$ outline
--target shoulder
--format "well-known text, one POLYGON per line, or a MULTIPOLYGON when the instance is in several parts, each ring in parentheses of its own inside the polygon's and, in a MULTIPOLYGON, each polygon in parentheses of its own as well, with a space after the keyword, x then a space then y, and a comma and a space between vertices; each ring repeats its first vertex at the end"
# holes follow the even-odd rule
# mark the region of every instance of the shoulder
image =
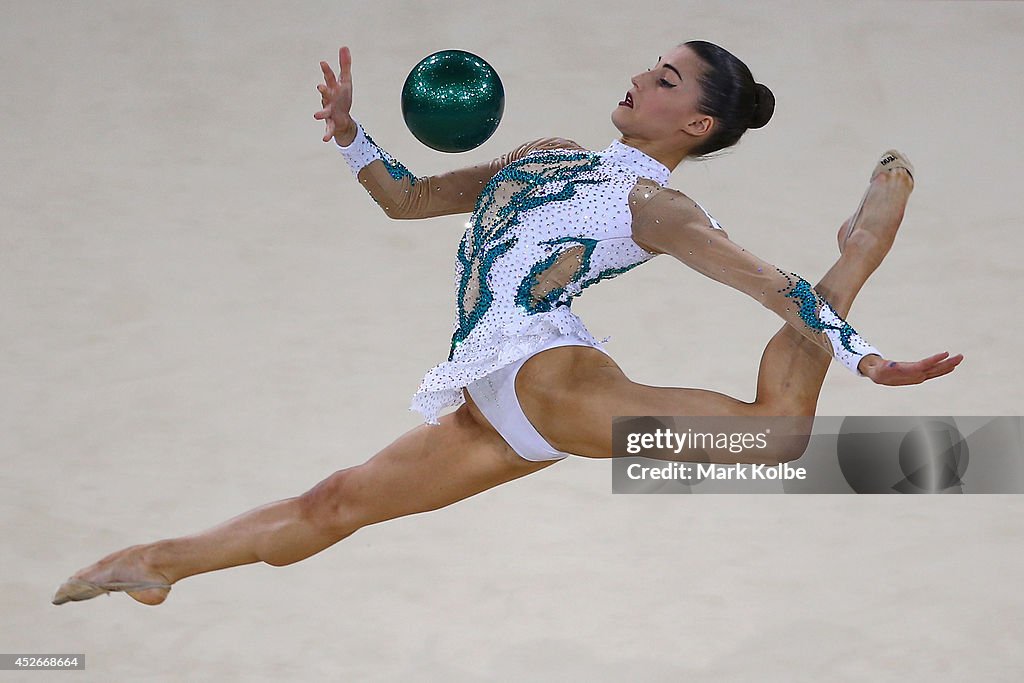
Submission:
POLYGON ((725 233, 724 229, 694 200, 679 190, 661 185, 650 179, 640 178, 629 194, 629 206, 632 217, 632 238, 642 247, 651 253, 667 253, 682 234, 691 232, 695 229, 713 228, 725 233))
POLYGON ((530 151, 545 150, 586 150, 586 147, 576 141, 563 137, 541 137, 535 140, 531 140, 524 145, 530 147, 530 151))
POLYGON ((510 152, 507 156, 509 161, 514 161, 522 158, 535 151, 559 149, 583 150, 587 149, 575 141, 569 139, 558 137, 545 137, 526 142, 510 152))
POLYGON ((575 141, 569 139, 558 137, 549 137, 545 138, 541 138, 532 142, 534 149, 560 149, 583 150, 587 149, 575 141))
POLYGON ((667 221, 674 224, 694 222, 706 226, 709 222, 709 216, 695 200, 675 188, 659 185, 656 181, 640 177, 629 194, 630 209, 634 217, 634 223, 645 225, 649 223, 661 224, 655 221, 667 221))

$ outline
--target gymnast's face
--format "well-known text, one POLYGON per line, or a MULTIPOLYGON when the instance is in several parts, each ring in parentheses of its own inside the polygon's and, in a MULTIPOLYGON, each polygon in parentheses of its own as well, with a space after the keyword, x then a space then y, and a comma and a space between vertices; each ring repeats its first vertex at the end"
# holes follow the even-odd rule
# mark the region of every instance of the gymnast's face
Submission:
POLYGON ((714 119, 697 111, 701 94, 698 78, 704 67, 703 63, 693 51, 684 45, 673 49, 659 58, 656 65, 631 79, 633 86, 628 92, 631 102, 619 105, 612 113, 612 121, 625 136, 675 147, 693 147, 710 129, 714 119))

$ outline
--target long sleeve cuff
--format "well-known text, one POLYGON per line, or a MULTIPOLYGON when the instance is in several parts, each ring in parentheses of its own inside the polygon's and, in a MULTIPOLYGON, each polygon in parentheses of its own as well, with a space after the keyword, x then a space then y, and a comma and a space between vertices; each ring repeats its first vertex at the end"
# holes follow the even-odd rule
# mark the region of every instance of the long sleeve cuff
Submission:
POLYGON ((823 302, 817 316, 823 325, 823 330, 833 347, 834 357, 849 369, 857 376, 864 376, 858 369, 860 360, 865 356, 871 354, 882 355, 880 351, 865 340, 847 323, 837 314, 827 302, 823 302))
POLYGON ((375 160, 381 160, 388 174, 393 180, 400 181, 408 180, 411 185, 416 185, 417 177, 406 167, 378 145, 356 120, 357 130, 356 136, 348 146, 340 146, 335 140, 335 145, 346 161, 354 174, 358 177, 359 172, 375 160))
POLYGON ((348 164, 353 174, 358 175, 359 171, 373 161, 382 158, 379 148, 368 138, 361 124, 356 122, 357 132, 353 141, 347 146, 342 146, 335 141, 335 145, 348 164))

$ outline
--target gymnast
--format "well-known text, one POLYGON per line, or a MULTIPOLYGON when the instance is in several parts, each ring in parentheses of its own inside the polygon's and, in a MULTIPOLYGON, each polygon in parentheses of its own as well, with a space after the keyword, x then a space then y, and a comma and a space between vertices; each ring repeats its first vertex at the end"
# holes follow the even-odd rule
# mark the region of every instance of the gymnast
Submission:
MULTIPOLYGON (((766 126, 774 111, 774 95, 729 51, 705 41, 691 41, 667 51, 654 67, 636 75, 610 118, 622 136, 597 153, 562 137, 532 140, 491 161, 435 176, 417 177, 376 144, 352 115, 351 51, 340 48, 338 73, 322 61, 321 108, 313 117, 326 123, 324 142, 331 142, 353 174, 389 218, 407 220, 455 214, 470 214, 455 256, 456 311, 448 358, 427 372, 410 405, 426 419, 362 464, 339 470, 300 495, 266 504, 197 534, 126 547, 75 573, 56 591, 55 605, 121 590, 145 605, 163 603, 174 583, 192 575, 259 561, 281 567, 308 558, 371 524, 440 508, 549 466, 568 456, 612 458, 611 423, 615 416, 779 416, 796 418, 794 430, 808 430, 827 369, 834 358, 855 374, 884 385, 917 384, 952 372, 964 356, 940 353, 912 363, 887 360, 844 320, 856 296, 891 248, 913 187, 912 166, 898 151, 885 152, 873 171, 861 204, 837 234, 840 257, 815 286, 739 247, 704 207, 667 185, 671 172, 685 159, 703 158, 736 144, 748 129, 766 126), (663 253, 745 294, 785 321, 763 351, 752 403, 704 389, 649 386, 631 381, 571 310, 571 301, 590 285, 621 274, 663 253)), ((701 454, 704 462, 777 464, 801 457, 801 447, 738 452, 707 450, 701 454)))

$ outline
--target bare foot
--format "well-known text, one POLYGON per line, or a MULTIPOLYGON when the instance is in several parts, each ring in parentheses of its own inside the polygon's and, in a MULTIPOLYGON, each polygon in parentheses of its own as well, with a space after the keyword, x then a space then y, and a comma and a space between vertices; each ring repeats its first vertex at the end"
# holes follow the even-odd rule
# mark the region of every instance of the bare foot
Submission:
POLYGON ((906 158, 894 150, 886 152, 874 170, 869 187, 857 211, 840 228, 837 238, 841 254, 855 249, 866 261, 872 272, 881 263, 893 244, 914 185, 912 166, 906 158))
POLYGON ((111 554, 75 573, 59 588, 53 599, 54 605, 70 601, 85 600, 110 591, 123 591, 139 602, 149 605, 158 605, 166 599, 172 582, 165 576, 145 562, 147 545, 134 545, 111 554))

